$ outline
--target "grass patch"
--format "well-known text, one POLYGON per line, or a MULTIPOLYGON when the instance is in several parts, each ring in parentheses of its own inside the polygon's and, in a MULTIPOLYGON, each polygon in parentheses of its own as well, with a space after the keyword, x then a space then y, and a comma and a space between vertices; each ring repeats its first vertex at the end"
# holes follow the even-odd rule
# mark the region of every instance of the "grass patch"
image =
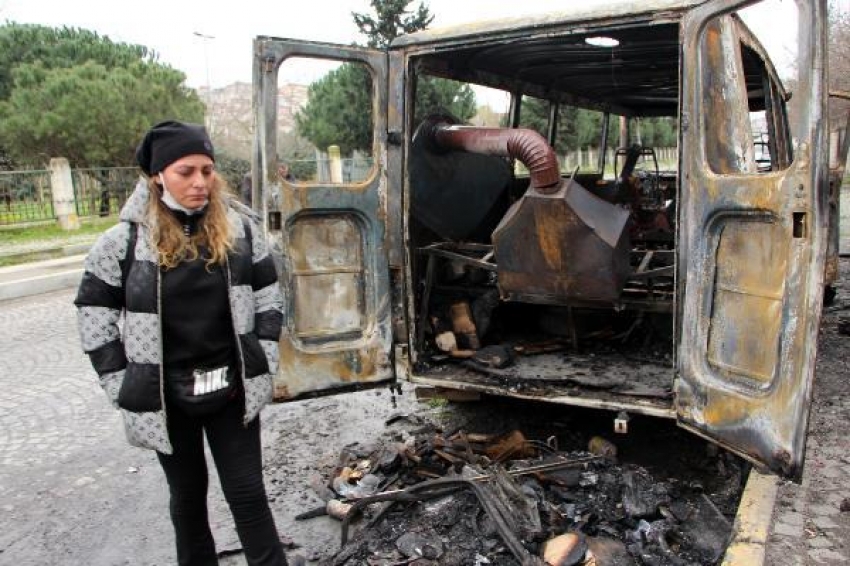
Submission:
POLYGON ((0 238, 6 243, 22 244, 37 241, 54 241, 61 242, 70 238, 88 235, 97 235, 118 222, 117 216, 81 219, 81 228, 77 230, 63 230, 56 221, 40 224, 31 224, 23 226, 0 227, 0 238))
POLYGON ((65 257, 66 253, 62 248, 68 245, 90 243, 98 235, 118 222, 118 216, 96 217, 82 219, 80 230, 64 230, 58 226, 57 221, 46 223, 0 227, 0 240, 3 244, 13 246, 18 245, 25 249, 27 244, 37 244, 37 249, 28 252, 0 254, 0 267, 4 267, 45 260, 65 257))
POLYGON ((428 399, 427 404, 429 408, 434 409, 446 409, 449 403, 446 398, 438 397, 435 397, 428 399))

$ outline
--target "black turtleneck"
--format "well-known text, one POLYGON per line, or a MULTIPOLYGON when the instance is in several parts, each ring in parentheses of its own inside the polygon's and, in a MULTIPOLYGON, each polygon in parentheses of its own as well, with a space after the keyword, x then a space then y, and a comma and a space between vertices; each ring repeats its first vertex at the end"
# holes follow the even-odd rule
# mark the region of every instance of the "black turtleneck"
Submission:
POLYGON ((206 210, 204 210, 194 214, 188 214, 180 210, 175 210, 169 208, 169 210, 177 220, 182 227, 184 235, 187 237, 194 235, 198 230, 201 220, 204 218, 206 210))
MULTIPOLYGON (((161 301, 164 361, 166 371, 180 371, 190 369, 208 369, 228 364, 235 360, 235 336, 230 309, 224 265, 218 264, 208 267, 205 260, 210 256, 208 247, 200 246, 198 259, 184 261, 172 269, 162 269, 161 301)), ((187 236, 195 234, 204 213, 192 215, 172 210, 187 236)))

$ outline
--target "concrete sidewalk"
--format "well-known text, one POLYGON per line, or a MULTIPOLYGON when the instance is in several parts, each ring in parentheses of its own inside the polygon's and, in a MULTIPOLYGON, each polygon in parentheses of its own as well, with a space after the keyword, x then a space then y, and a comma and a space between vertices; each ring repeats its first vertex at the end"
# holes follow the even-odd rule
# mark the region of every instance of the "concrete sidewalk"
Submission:
POLYGON ((78 286, 84 270, 83 266, 86 255, 85 253, 54 259, 34 262, 0 268, 0 301, 14 299, 78 286))

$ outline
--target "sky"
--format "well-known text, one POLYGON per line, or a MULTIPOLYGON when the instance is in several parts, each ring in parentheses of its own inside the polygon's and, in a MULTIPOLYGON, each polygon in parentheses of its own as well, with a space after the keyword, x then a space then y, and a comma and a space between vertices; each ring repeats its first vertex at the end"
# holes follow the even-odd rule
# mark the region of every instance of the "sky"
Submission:
MULTIPOLYGON (((251 82, 251 47, 254 36, 263 35, 348 44, 353 42, 366 43, 354 25, 351 12, 369 12, 369 0, 238 0, 234 2, 185 0, 0 0, 0 22, 35 23, 55 27, 68 26, 92 30, 113 40, 144 45, 158 52, 160 61, 185 72, 189 87, 209 86, 216 88, 239 81, 251 82)), ((425 0, 435 19, 431 27, 457 24, 471 21, 568 9, 578 4, 576 0, 425 0)), ((770 0, 775 5, 766 10, 763 27, 770 40, 765 42, 773 57, 789 55, 783 45, 783 34, 776 30, 777 22, 787 21, 793 10, 793 0, 770 0)), ((580 0, 582 6, 612 2, 612 0, 580 0)), ((848 10, 850 0, 837 0, 841 10, 848 10)), ((415 0, 409 5, 414 8, 419 2, 415 0)))

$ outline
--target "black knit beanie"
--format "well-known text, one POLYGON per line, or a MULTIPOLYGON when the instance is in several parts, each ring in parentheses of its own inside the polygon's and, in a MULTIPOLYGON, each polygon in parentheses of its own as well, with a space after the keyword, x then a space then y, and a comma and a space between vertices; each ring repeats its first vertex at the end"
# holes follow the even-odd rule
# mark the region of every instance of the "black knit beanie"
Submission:
POLYGON ((143 172, 149 176, 156 174, 175 161, 187 155, 200 154, 206 155, 215 160, 213 146, 203 125, 173 121, 164 121, 153 126, 146 134, 136 150, 136 159, 143 172))

